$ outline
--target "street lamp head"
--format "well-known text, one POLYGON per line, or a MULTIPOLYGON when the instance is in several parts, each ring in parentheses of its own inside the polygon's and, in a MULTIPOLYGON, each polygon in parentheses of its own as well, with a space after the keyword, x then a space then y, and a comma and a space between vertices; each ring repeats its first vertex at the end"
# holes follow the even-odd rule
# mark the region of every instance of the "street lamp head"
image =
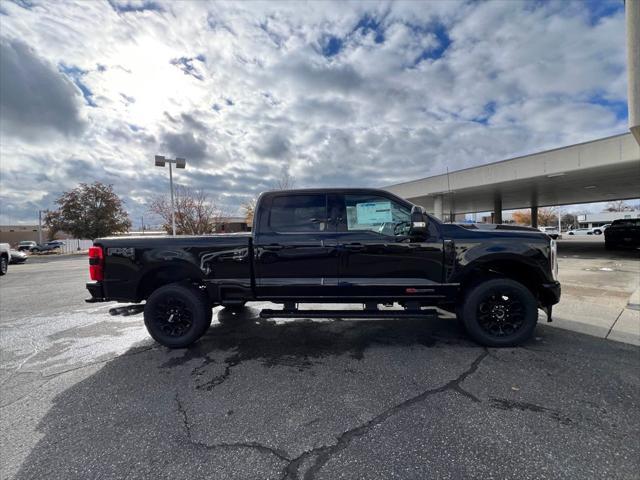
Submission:
POLYGON ((155 166, 162 167, 166 166, 165 165, 165 158, 164 156, 156 155, 155 158, 155 166))
POLYGON ((184 169, 186 165, 186 160, 183 158, 176 158, 176 168, 180 168, 184 169))

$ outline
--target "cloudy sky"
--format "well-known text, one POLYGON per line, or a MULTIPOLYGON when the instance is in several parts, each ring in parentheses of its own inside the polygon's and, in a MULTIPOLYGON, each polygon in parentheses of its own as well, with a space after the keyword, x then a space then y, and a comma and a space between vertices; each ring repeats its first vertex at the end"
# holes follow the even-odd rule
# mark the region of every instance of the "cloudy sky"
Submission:
POLYGON ((627 131, 624 13, 622 1, 560 2, 320 2, 165 2, 148 0, 84 1, 80 2, 0 1, 0 223, 34 223, 38 209, 51 208, 57 195, 81 182, 101 181, 115 185, 137 226, 151 196, 168 190, 167 172, 153 166, 153 154, 187 157, 188 167, 177 174, 178 182, 209 191, 234 214, 244 201, 271 187, 285 169, 294 177, 296 186, 380 186, 519 155, 627 131))

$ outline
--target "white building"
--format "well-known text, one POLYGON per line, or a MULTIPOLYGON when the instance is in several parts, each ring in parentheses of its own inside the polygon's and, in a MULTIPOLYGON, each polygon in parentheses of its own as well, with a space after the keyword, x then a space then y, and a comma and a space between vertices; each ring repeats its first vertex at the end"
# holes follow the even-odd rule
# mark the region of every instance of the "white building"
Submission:
POLYGON ((577 216, 580 228, 590 228, 605 225, 603 224, 608 224, 618 219, 623 219, 640 218, 640 210, 633 210, 635 211, 612 212, 607 212, 583 214, 577 216))

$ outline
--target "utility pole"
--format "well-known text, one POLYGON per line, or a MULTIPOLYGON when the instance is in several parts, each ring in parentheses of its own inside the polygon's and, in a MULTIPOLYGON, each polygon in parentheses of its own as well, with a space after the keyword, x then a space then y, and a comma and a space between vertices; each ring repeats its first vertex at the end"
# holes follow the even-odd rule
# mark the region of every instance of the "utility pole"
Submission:
POLYGON ((561 217, 562 215, 560 206, 558 206, 558 234, 560 235, 562 232, 561 217))
POLYGON ((38 210, 38 244, 41 245, 42 243, 42 210, 38 210))
POLYGON ((172 220, 172 236, 176 236, 175 216, 174 193, 172 174, 172 164, 173 163, 169 162, 169 168, 170 186, 171 198, 172 220))
POLYGON ((172 225, 172 235, 176 236, 175 217, 174 192, 172 174, 172 164, 176 164, 176 168, 180 168, 184 169, 186 165, 186 160, 183 158, 170 159, 156 154, 155 159, 155 166, 164 167, 166 163, 169 163, 170 190, 171 194, 172 225))

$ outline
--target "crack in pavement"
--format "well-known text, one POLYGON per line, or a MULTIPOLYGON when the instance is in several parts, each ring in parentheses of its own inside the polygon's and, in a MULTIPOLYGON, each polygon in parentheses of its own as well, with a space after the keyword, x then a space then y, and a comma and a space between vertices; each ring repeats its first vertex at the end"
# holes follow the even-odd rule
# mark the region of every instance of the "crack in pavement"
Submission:
MULTIPOLYGON (((304 475, 304 480, 312 480, 320 469, 328 462, 333 455, 347 447, 352 440, 365 434, 373 428, 380 425, 393 416, 433 395, 447 391, 453 391, 478 403, 481 401, 475 396, 460 386, 467 378, 475 373, 484 359, 490 354, 486 348, 464 372, 454 379, 439 387, 427 390, 387 409, 366 422, 344 432, 339 435, 335 444, 317 447, 304 452, 295 458, 291 458, 286 451, 269 447, 256 442, 223 443, 210 445, 193 439, 191 428, 186 411, 176 392, 175 398, 188 440, 192 445, 210 450, 222 448, 250 448, 255 449, 262 453, 274 455, 281 461, 286 462, 281 479, 299 479, 299 471, 301 464, 314 456, 318 457, 304 475)), ((229 375, 230 368, 240 361, 228 365, 223 374, 215 378, 220 380, 216 385, 222 383, 229 375)))
MULTIPOLYGON (((221 384, 230 377, 232 368, 241 363, 241 358, 239 354, 234 354, 224 359, 225 365, 224 372, 220 375, 215 376, 210 380, 200 385, 195 386, 197 390, 201 390, 212 391, 217 386, 221 384)), ((200 375, 199 370, 214 362, 214 361, 207 356, 205 363, 199 367, 193 368, 191 375, 200 375)))
POLYGON ((186 410, 182 404, 178 395, 176 392, 175 399, 178 409, 178 410, 182 417, 183 424, 187 438, 190 444, 207 450, 226 449, 234 449, 245 448, 254 449, 262 453, 273 455, 283 462, 291 463, 291 458, 284 451, 266 446, 256 442, 237 442, 229 443, 207 444, 193 439, 191 427, 186 410))
POLYGON ((477 371, 481 362, 488 356, 489 352, 486 348, 472 363, 470 367, 459 375, 458 377, 439 387, 425 391, 420 394, 410 398, 384 411, 372 419, 361 425, 342 433, 338 438, 337 444, 327 447, 320 447, 320 454, 314 463, 307 471, 304 476, 304 480, 312 480, 316 474, 330 459, 335 454, 344 449, 350 444, 352 440, 363 435, 373 428, 383 423, 389 418, 406 409, 424 400, 430 396, 449 390, 454 391, 474 400, 476 402, 480 402, 477 398, 462 388, 460 385, 464 380, 477 371))

